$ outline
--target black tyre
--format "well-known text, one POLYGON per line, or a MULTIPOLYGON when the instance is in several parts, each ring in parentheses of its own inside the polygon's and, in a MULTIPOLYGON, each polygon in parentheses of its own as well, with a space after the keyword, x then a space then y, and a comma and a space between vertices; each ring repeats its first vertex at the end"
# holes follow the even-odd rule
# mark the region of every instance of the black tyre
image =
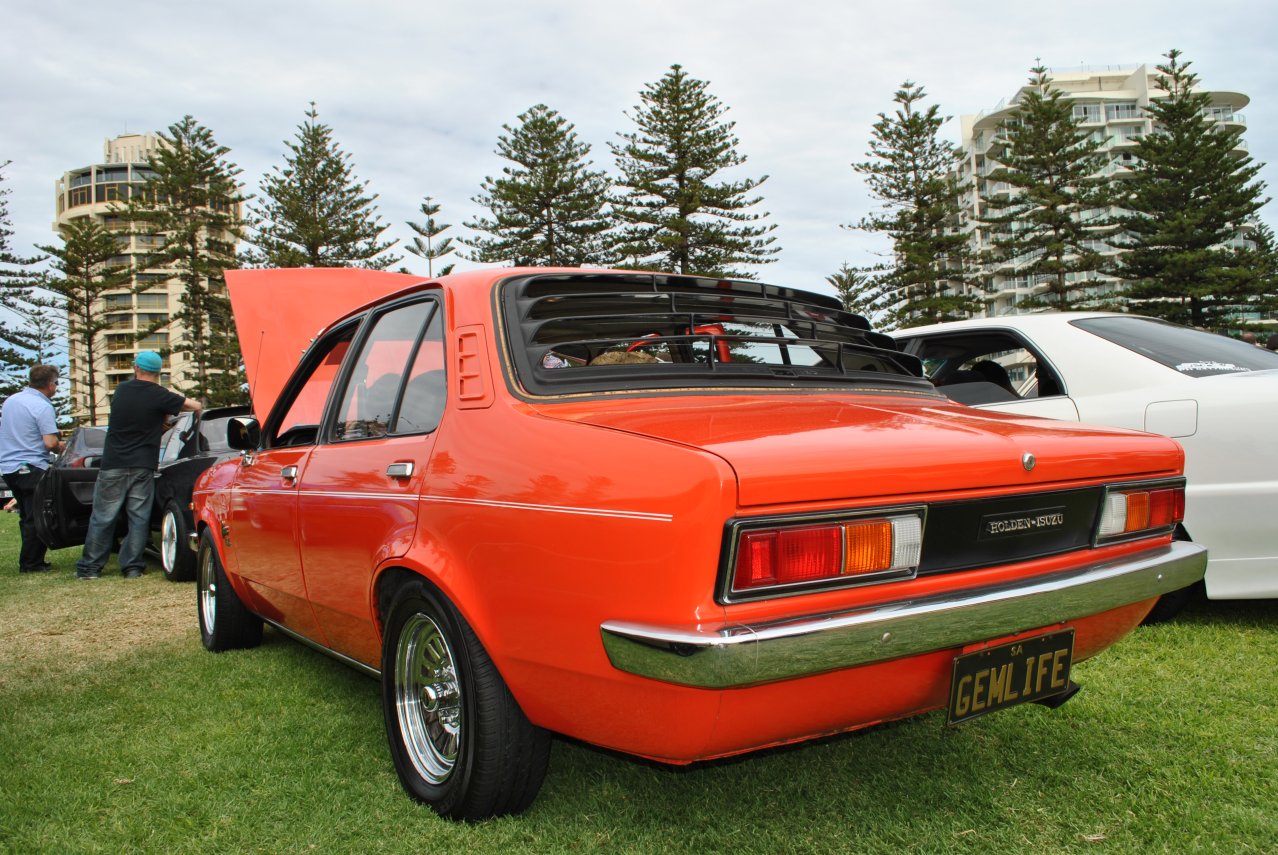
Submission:
POLYGON ((1174 619, 1192 602, 1205 598, 1205 585, 1200 581, 1184 588, 1172 591, 1162 595, 1142 622, 1142 625, 1153 625, 1166 622, 1174 619))
MULTIPOLYGON (((1169 592, 1161 596, 1140 625, 1155 625, 1173 620, 1191 603, 1205 598, 1205 584, 1201 580, 1184 588, 1169 592)), ((1188 541, 1192 540, 1183 526, 1178 524, 1174 536, 1175 541, 1188 541)))
POLYGON ((197 560, 197 607, 202 643, 207 650, 214 652, 258 646, 262 638, 263 621, 247 609, 227 580, 210 534, 207 530, 202 533, 197 560))
POLYGON ((188 530, 186 514, 175 501, 169 500, 164 507, 161 518, 159 551, 164 577, 170 581, 189 581, 195 578, 195 556, 187 546, 188 530))
POLYGON ((549 758, 549 734, 528 721, 472 630, 454 607, 422 579, 405 582, 392 599, 386 626, 382 658, 382 697, 390 752, 401 783, 408 794, 448 819, 474 820, 524 811, 534 800, 544 778, 549 758))

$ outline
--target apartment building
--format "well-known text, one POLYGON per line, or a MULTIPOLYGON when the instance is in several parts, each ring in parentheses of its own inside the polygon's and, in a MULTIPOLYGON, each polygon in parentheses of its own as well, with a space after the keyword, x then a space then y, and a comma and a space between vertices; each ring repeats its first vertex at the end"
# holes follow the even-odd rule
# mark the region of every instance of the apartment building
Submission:
POLYGON ((53 230, 60 231, 77 218, 90 217, 119 234, 120 252, 110 263, 135 270, 130 285, 104 293, 95 310, 107 318, 108 326, 95 343, 96 413, 89 413, 89 370, 85 342, 72 338, 69 342, 68 374, 70 382, 71 415, 78 421, 105 424, 109 414, 110 394, 120 382, 132 377, 134 357, 141 350, 160 351, 164 362, 161 384, 186 382, 188 369, 194 370, 180 352, 170 353, 171 344, 181 340, 184 332, 181 323, 173 319, 180 309, 181 282, 162 271, 139 271, 134 258, 162 245, 162 236, 129 235, 130 225, 117 209, 135 188, 149 179, 148 157, 162 143, 157 133, 125 134, 105 142, 102 162, 70 170, 55 182, 56 217, 53 230))
MULTIPOLYGON (((1135 143, 1152 130, 1152 121, 1146 109, 1152 100, 1164 94, 1157 87, 1158 72, 1152 65, 1086 67, 1070 70, 1050 70, 1051 84, 1065 94, 1079 123, 1103 144, 1100 150, 1107 158, 1106 173, 1118 179, 1130 173, 1135 143)), ((968 189, 961 202, 963 227, 971 232, 974 249, 982 252, 991 248, 979 224, 986 199, 1014 191, 1007 184, 988 181, 989 174, 999 166, 996 159, 1000 147, 999 130, 1015 113, 1016 106, 1031 87, 1027 86, 989 110, 960 118, 962 159, 956 171, 968 189)), ((989 290, 984 296, 987 316, 1016 314, 1021 300, 1043 293, 1047 287, 1023 270, 1025 262, 1008 261, 996 264, 986 271, 989 290)), ((1245 127, 1245 117, 1239 112, 1250 102, 1243 93, 1210 90, 1211 104, 1206 113, 1214 120, 1234 127, 1245 127)), ((1113 296, 1123 284, 1112 276, 1087 274, 1086 294, 1099 300, 1113 296)), ((1117 255, 1118 250, 1099 240, 1091 248, 1106 255, 1117 255)), ((1237 144, 1240 151, 1247 145, 1240 136, 1237 144)))

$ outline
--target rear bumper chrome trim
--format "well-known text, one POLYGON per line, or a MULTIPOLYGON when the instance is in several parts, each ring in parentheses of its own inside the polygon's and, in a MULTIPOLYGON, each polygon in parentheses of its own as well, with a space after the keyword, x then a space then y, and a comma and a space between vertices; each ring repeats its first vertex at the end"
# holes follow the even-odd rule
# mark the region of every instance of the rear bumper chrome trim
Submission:
POLYGON ((1145 600, 1188 586, 1202 578, 1207 562, 1206 548, 1189 542, 1175 542, 1133 555, 1015 582, 884 604, 866 609, 818 615, 771 623, 682 628, 609 621, 600 626, 604 647, 614 667, 627 672, 675 684, 712 689, 739 687, 800 677, 940 650, 1073 620, 1145 600))

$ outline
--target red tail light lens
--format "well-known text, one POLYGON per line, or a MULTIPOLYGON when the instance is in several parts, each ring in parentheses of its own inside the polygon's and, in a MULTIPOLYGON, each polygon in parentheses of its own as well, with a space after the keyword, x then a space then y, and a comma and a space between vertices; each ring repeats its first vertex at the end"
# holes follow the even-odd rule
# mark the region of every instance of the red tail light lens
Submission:
POLYGON ((842 533, 837 525, 815 528, 770 530, 747 532, 742 535, 738 549, 734 578, 734 588, 743 589, 807 582, 840 575, 841 563, 842 533))

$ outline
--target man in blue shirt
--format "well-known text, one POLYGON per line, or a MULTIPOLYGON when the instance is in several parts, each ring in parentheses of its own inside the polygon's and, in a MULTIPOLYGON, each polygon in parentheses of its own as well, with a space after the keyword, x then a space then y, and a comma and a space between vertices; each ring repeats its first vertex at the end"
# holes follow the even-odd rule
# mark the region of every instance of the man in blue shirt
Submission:
POLYGON ((144 548, 149 538, 155 474, 158 467, 159 447, 166 419, 184 410, 199 412, 202 408, 199 402, 161 387, 158 383, 163 364, 160 355, 153 351, 143 351, 134 360, 134 378, 118 385, 113 394, 104 450, 95 487, 92 510, 82 556, 76 563, 77 577, 83 579, 98 579, 111 551, 118 517, 122 510, 127 514, 128 532, 117 555, 124 578, 139 578, 145 565, 144 548))
POLYGON ((57 389, 59 370, 52 365, 36 365, 29 370, 29 387, 10 396, 0 410, 0 474, 17 499, 20 518, 21 547, 19 562, 19 573, 44 572, 51 568, 45 560, 47 550, 36 534, 34 494, 37 482, 49 464, 49 452, 60 451, 63 446, 58 437, 55 414, 51 400, 57 389))

